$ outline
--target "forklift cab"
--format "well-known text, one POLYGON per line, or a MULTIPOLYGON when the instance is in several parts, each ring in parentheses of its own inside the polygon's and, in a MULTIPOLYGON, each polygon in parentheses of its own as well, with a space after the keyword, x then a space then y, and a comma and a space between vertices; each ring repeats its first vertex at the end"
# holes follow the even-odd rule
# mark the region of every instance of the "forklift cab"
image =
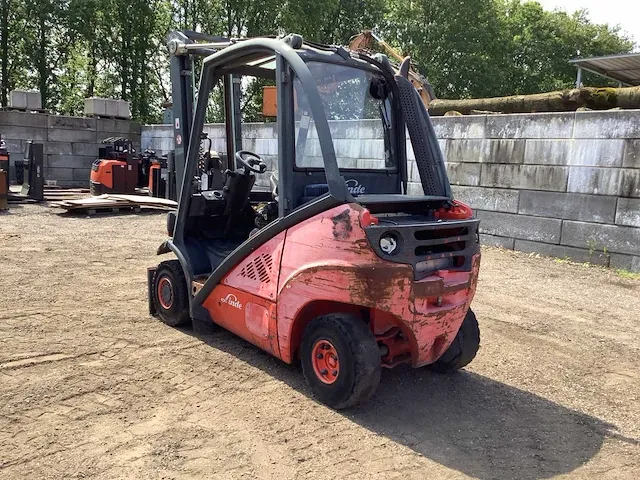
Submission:
MULTIPOLYGON (((263 38, 212 44, 220 48, 203 59, 193 124, 188 126, 188 115, 177 115, 175 124, 176 170, 183 179, 177 216, 168 221, 173 241, 165 247, 178 250, 186 259, 190 278, 207 275, 216 270, 229 254, 251 237, 249 248, 273 234, 273 227, 260 231, 275 222, 281 227, 330 206, 360 198, 364 204, 373 203, 378 211, 391 202, 407 210, 420 210, 424 202, 440 207, 452 201, 443 161, 434 135, 425 110, 420 104, 418 95, 405 78, 394 78, 394 72, 383 56, 375 59, 342 48, 306 43, 296 34, 282 39, 263 38), (244 74, 275 82, 277 94, 277 156, 268 163, 257 153, 243 149, 239 95, 244 74), (216 86, 222 89, 225 102, 228 169, 214 172, 222 179, 215 188, 201 188, 202 163, 201 142, 210 95, 216 86), (402 114, 402 87, 406 103, 412 105, 411 120, 419 123, 418 149, 426 150, 419 169, 425 173, 426 197, 406 197, 407 173, 405 119, 402 114), (253 187, 261 176, 261 185, 276 184, 268 190, 253 187)), ((173 52, 208 48, 188 38, 183 32, 176 32, 169 41, 173 52)), ((183 90, 173 96, 185 99, 183 90)))
MULTIPOLYGON (((351 384, 337 390, 335 385, 353 380, 347 373, 340 374, 335 362, 318 364, 314 358, 325 358, 322 348, 346 363, 350 354, 335 334, 316 341, 308 329, 338 312, 348 323, 361 318, 353 333, 366 345, 377 370, 405 362, 418 366, 434 363, 447 351, 469 314, 479 266, 478 223, 468 207, 453 200, 443 159, 426 107, 407 77, 408 59, 396 71, 383 54, 373 57, 340 47, 305 42, 300 36, 230 40, 187 32, 174 32, 169 38, 172 67, 176 176, 181 181, 177 212, 168 218, 169 239, 160 246, 158 254, 173 252, 178 259, 148 270, 150 311, 170 325, 213 321, 287 362, 301 358, 307 379, 321 400, 337 408, 353 405, 374 391, 366 388, 356 395, 351 384), (240 93, 245 75, 272 81, 276 87, 277 148, 268 159, 243 147, 240 93), (217 188, 202 181, 201 140, 213 89, 222 89, 224 99, 227 167, 217 188), (411 179, 420 181, 424 195, 408 196, 407 138, 417 163, 411 179), (193 95, 196 55, 203 57, 196 102, 193 95)), ((377 384, 376 373, 366 381, 377 384)))

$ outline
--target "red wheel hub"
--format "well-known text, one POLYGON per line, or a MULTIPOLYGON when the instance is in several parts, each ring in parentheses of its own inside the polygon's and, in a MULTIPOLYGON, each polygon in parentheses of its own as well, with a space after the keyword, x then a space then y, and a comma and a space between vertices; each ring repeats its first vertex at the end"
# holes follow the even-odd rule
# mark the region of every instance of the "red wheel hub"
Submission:
POLYGON ((158 285, 158 290, 157 294, 160 305, 166 310, 169 310, 172 306, 174 297, 172 285, 171 281, 168 277, 164 276, 159 279, 158 285))
POLYGON ((340 371, 340 363, 337 351, 331 342, 330 341, 323 339, 316 341, 311 352, 312 358, 311 360, 315 374, 324 384, 333 384, 338 378, 340 371))

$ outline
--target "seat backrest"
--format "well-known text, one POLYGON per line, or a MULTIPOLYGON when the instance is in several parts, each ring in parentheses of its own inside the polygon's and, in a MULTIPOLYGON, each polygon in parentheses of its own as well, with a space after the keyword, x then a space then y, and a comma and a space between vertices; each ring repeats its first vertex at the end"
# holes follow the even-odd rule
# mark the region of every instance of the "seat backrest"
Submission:
POLYGON ((235 171, 227 171, 227 180, 224 188, 225 196, 225 215, 231 215, 240 213, 244 211, 249 201, 249 196, 255 180, 255 176, 251 173, 245 175, 243 170, 239 169, 235 171))

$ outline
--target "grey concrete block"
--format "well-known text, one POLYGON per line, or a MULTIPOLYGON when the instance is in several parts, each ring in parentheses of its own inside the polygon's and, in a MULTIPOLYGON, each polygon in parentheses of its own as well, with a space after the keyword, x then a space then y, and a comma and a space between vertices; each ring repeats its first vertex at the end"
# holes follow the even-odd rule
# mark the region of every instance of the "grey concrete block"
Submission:
POLYGON ((437 138, 449 139, 485 138, 485 126, 487 119, 487 115, 470 115, 468 116, 444 117, 445 116, 431 118, 437 138))
POLYGON ((516 240, 514 248, 516 250, 528 253, 538 253, 544 255, 565 259, 569 259, 576 262, 596 264, 596 265, 609 266, 609 255, 598 251, 590 251, 587 249, 572 247, 561 245, 554 245, 543 243, 524 240, 516 240))
POLYGON ((43 142, 47 140, 47 128, 39 128, 23 126, 2 126, 1 132, 2 134, 2 138, 6 140, 10 139, 17 140, 32 140, 36 142, 43 142))
POLYGON ((640 169, 640 140, 636 139, 631 140, 626 140, 625 149, 622 166, 626 168, 636 168, 640 169))
POLYGON ((539 216, 552 217, 564 219, 603 223, 613 223, 615 216, 617 197, 577 194, 522 190, 520 194, 520 201, 518 213, 539 216))
POLYGON ((97 158, 99 151, 99 144, 91 143, 72 143, 72 154, 74 155, 87 156, 91 156, 97 158))
POLYGON ((618 110, 616 111, 596 111, 576 112, 575 126, 574 131, 574 138, 640 138, 640 111, 636 110, 618 110))
MULTIPOLYGON (((173 127, 170 125, 145 125, 142 131, 142 137, 151 139, 158 138, 169 138, 173 139, 173 127)), ((206 124, 203 130, 206 132, 211 132, 211 127, 206 124)))
POLYGON ((407 194, 409 195, 416 196, 420 196, 424 195, 424 191, 421 183, 419 182, 408 182, 407 189, 407 194))
POLYGON ((634 256, 630 255, 618 254, 612 253, 610 260, 610 266, 611 268, 624 270, 636 273, 640 273, 640 256, 634 256))
POLYGON ((569 157, 569 164, 579 166, 592 166, 615 167, 622 166, 625 144, 625 140, 615 139, 579 139, 573 141, 569 157))
MULTIPOLYGON (((272 139, 277 137, 277 126, 276 122, 266 123, 267 124, 259 123, 244 123, 242 126, 242 137, 245 138, 268 139, 272 139)), ((210 131, 216 131, 215 126, 210 131)))
POLYGON ((529 114, 491 115, 487 116, 486 129, 486 138, 571 138, 573 133, 574 113, 534 113, 529 114))
POLYGON ((498 139, 490 140, 490 148, 488 162, 493 163, 499 163, 520 164, 524 162, 524 156, 526 141, 524 140, 498 139))
POLYGON ((49 168, 90 168, 95 158, 94 156, 84 156, 62 155, 48 155, 46 159, 46 166, 49 168))
POLYGON ((257 153, 255 148, 256 146, 256 139, 254 138, 242 138, 242 149, 257 153))
POLYGON ((570 167, 567 190, 570 192, 595 194, 598 195, 611 195, 627 197, 640 197, 640 170, 636 169, 609 168, 589 167, 570 167))
POLYGON ((143 150, 148 148, 157 152, 155 153, 161 152, 159 151, 168 152, 174 148, 174 141, 172 137, 167 138, 165 137, 158 138, 151 138, 147 139, 146 144, 144 138, 140 144, 143 150))
POLYGON ((612 225, 608 225, 571 221, 564 221, 562 229, 561 244, 566 245, 595 250, 634 255, 640 255, 640 228, 612 225))
POLYGON ((458 186, 453 185, 452 188, 454 198, 463 202, 476 209, 517 213, 520 192, 519 190, 501 189, 484 187, 458 186))
MULTIPOLYGON (((382 123, 378 120, 363 120, 358 127, 358 131, 357 138, 382 138, 384 135, 384 130, 382 127, 382 123)), ((345 138, 347 138, 345 134, 345 138)), ((317 131, 316 136, 317 138, 317 131)))
MULTIPOLYGON (((366 134, 369 130, 378 126, 380 122, 372 120, 360 122, 356 120, 347 120, 343 121, 334 121, 328 122, 333 139, 347 139, 351 138, 355 139, 359 138, 359 130, 361 123, 363 126, 363 134, 366 134)), ((369 138, 375 138, 374 136, 369 138)))
POLYGON ((408 170, 409 180, 415 182, 420 183, 421 181, 419 174, 418 168, 417 167, 417 163, 414 161, 408 163, 408 170))
POLYGON ((96 143, 97 139, 96 132, 95 130, 79 130, 57 128, 48 130, 48 141, 63 142, 69 142, 92 143, 96 143))
POLYGON ((524 164, 557 165, 567 165, 573 140, 551 139, 527 139, 525 148, 524 159, 524 164))
POLYGON ((475 186, 479 185, 480 181, 481 165, 472 163, 461 163, 447 162, 446 167, 450 183, 453 185, 464 185, 475 186))
POLYGON ((73 180, 80 181, 86 181, 88 185, 90 179, 91 169, 89 168, 74 168, 73 170, 72 177, 73 175, 73 180))
POLYGON ((57 180, 58 182, 68 180, 73 180, 73 168, 50 168, 44 167, 44 174, 45 180, 57 180))
POLYGON ((356 146, 359 142, 359 153, 355 158, 368 159, 379 159, 384 165, 385 153, 384 139, 373 139, 366 141, 362 141, 358 142, 353 140, 343 140, 350 143, 356 146))
MULTIPOLYGON (((363 144, 376 141, 376 140, 361 141, 361 140, 336 139, 334 142, 334 147, 335 153, 338 158, 359 158, 361 149, 363 144)), ((305 153, 320 156, 322 155, 319 139, 310 139, 307 141, 305 153)), ((379 153, 382 157, 384 147, 382 146, 379 153)))
POLYGON ((619 198, 618 200, 615 218, 615 224, 636 227, 640 228, 640 199, 624 198, 619 198))
MULTIPOLYGON (((357 166, 358 159, 354 158, 342 157, 338 157, 337 159, 338 167, 341 168, 356 168, 357 166)), ((324 162, 321 156, 320 158, 319 156, 321 163, 320 167, 324 168, 324 162)))
POLYGON ((493 212, 481 210, 477 210, 476 214, 480 221, 480 232, 486 234, 550 243, 560 243, 560 238, 562 221, 558 219, 538 217, 498 212, 493 212))
POLYGON ((502 237, 493 235, 485 234, 480 234, 480 243, 483 245, 498 247, 513 250, 514 246, 515 239, 506 237, 502 237))
POLYGON ((278 140, 273 138, 269 139, 261 138, 256 138, 256 148, 255 152, 259 155, 277 155, 278 151, 278 140))
POLYGON ((482 173, 480 185, 492 187, 513 188, 553 191, 566 191, 568 172, 568 167, 535 165, 516 165, 494 164, 482 164, 482 173))
POLYGON ((364 169, 381 170, 385 169, 385 160, 381 159, 375 159, 357 158, 356 161, 356 168, 360 169, 364 169))
POLYGON ((50 128, 60 128, 78 130, 96 130, 96 119, 85 117, 78 117, 58 115, 49 115, 47 125, 50 128))
MULTIPOLYGON (((209 135, 209 138, 226 138, 226 128, 224 124, 206 124, 203 130, 209 135)), ((277 123, 276 125, 270 126, 277 137, 277 123)), ((172 136, 173 134, 169 135, 172 136)))
MULTIPOLYGON (((9 139, 5 139, 2 137, 5 141, 6 147, 10 154, 10 160, 14 160, 16 158, 21 158, 24 153, 26 147, 25 142, 21 140, 9 139)), ((0 130, 0 136, 2 133, 0 130)))
POLYGON ((131 120, 115 119, 110 119, 98 118, 96 121, 96 129, 100 132, 114 132, 126 137, 131 134, 140 134, 139 124, 129 121, 131 120))
MULTIPOLYGON (((47 121, 48 114, 20 112, 16 111, 0 111, 0 125, 7 126, 42 128, 46 128, 48 120, 47 121)), ((4 130, 4 126, 3 128, 0 130, 4 130)))
POLYGON ((446 161, 451 162, 466 162, 473 163, 490 161, 491 141, 484 139, 452 139, 448 141, 445 152, 446 161))
POLYGON ((56 155, 72 155, 72 144, 68 142, 45 142, 43 145, 44 154, 47 155, 51 154, 56 155))

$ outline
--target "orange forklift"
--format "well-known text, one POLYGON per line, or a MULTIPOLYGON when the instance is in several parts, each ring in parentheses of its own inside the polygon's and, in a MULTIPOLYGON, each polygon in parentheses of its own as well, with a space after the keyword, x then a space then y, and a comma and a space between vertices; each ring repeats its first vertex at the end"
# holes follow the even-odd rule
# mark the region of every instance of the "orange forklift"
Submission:
POLYGON ((232 40, 188 32, 173 32, 169 37, 175 127, 174 131, 176 176, 180 181, 177 212, 168 215, 168 237, 158 250, 159 255, 173 253, 176 257, 148 270, 149 311, 171 327, 192 323, 196 328, 217 324, 287 363, 299 362, 313 393, 320 401, 338 410, 368 401, 378 386, 382 369, 404 364, 445 373, 456 371, 474 360, 480 341, 478 322, 471 308, 480 266, 478 223, 469 207, 453 199, 440 148, 422 98, 408 78, 409 58, 395 69, 384 54, 371 55, 341 47, 308 42, 298 35, 232 40), (271 80, 276 86, 277 149, 270 158, 243 149, 243 121, 239 106, 245 77, 271 80), (215 182, 202 175, 199 148, 210 94, 217 85, 224 90, 227 156, 236 165, 214 172, 215 182), (408 149, 415 155, 415 171, 411 177, 420 181, 423 194, 408 196, 408 149), (203 56, 196 101, 191 83, 193 56, 203 56), (253 186, 270 182, 274 187, 267 192, 253 186))

